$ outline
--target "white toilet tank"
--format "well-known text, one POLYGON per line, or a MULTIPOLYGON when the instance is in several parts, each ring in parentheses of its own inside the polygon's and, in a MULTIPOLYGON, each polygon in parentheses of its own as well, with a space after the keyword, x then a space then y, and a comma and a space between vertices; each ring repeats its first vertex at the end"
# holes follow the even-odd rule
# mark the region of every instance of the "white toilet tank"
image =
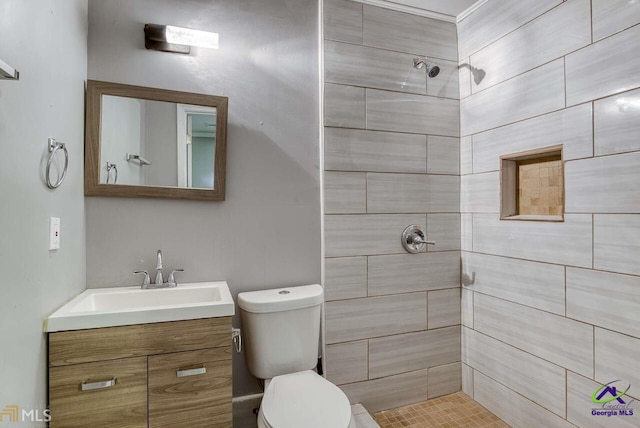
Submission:
POLYGON ((270 379, 276 376, 313 369, 317 365, 321 310, 321 306, 324 299, 322 286, 316 284, 310 285, 242 293, 238 294, 238 304, 240 308, 245 349, 249 369, 254 376, 263 379, 270 379))

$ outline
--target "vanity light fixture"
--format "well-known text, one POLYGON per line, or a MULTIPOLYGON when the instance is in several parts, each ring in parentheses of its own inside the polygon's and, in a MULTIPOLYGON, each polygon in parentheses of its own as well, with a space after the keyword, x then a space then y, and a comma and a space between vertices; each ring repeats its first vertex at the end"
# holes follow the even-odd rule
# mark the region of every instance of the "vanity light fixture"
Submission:
POLYGON ((191 46, 213 49, 218 49, 219 43, 219 37, 218 33, 209 32, 168 25, 149 24, 145 24, 144 30, 145 34, 145 47, 148 49, 177 53, 189 54, 191 46))
POLYGON ((19 80, 19 72, 0 59, 0 79, 5 80, 19 80))

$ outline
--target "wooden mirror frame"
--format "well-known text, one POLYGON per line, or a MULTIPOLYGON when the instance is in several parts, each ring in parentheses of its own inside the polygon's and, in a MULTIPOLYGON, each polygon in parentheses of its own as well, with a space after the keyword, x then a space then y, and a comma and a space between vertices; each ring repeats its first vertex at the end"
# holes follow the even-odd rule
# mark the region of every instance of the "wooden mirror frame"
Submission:
POLYGON ((88 80, 86 91, 85 152, 85 196, 134 197, 181 199, 186 200, 198 200, 221 201, 225 200, 226 148, 226 134, 228 97, 207 95, 105 82, 88 80), (103 95, 108 95, 141 99, 212 107, 216 107, 216 140, 214 174, 214 189, 104 184, 100 183, 101 127, 101 103, 103 95))

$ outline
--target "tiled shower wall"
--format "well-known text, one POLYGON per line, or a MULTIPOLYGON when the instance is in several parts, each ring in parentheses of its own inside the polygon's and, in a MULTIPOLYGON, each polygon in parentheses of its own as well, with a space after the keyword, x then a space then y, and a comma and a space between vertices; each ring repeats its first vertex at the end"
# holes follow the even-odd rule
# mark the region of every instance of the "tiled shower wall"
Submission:
POLYGON ((457 391, 461 388, 460 326, 459 104, 456 25, 343 0, 324 0, 325 160, 325 264, 327 368, 328 378, 342 388, 353 402, 362 402, 369 412, 394 407, 457 391), (406 253, 399 242, 403 229, 413 223, 425 227, 429 238, 438 242, 428 252, 416 255, 406 253), (412 68, 415 55, 427 55, 442 68, 438 78, 427 80, 425 71, 412 68))
MULTIPOLYGON (((458 28, 461 68, 461 132, 462 324, 463 391, 511 425, 524 427, 611 426, 612 418, 591 416, 591 395, 600 384, 619 379, 632 386, 630 393, 639 399, 640 377, 640 118, 640 2, 624 0, 543 0, 512 2, 491 0, 460 23, 458 28), (558 144, 564 145, 566 209, 564 222, 499 221, 499 156, 558 144), (476 79, 486 73, 478 84, 466 63, 475 68, 476 79)), ((616 426, 638 426, 637 417, 615 417, 616 426)))

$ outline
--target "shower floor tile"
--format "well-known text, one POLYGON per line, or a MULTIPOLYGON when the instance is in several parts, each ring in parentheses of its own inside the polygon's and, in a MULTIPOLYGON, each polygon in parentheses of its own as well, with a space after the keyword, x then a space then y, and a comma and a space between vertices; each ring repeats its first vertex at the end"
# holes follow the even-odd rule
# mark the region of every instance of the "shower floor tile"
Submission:
POLYGON ((372 415, 381 428, 454 428, 458 427, 481 428, 495 428, 510 427, 506 423, 493 414, 462 392, 453 394, 399 408, 379 412, 372 415))

